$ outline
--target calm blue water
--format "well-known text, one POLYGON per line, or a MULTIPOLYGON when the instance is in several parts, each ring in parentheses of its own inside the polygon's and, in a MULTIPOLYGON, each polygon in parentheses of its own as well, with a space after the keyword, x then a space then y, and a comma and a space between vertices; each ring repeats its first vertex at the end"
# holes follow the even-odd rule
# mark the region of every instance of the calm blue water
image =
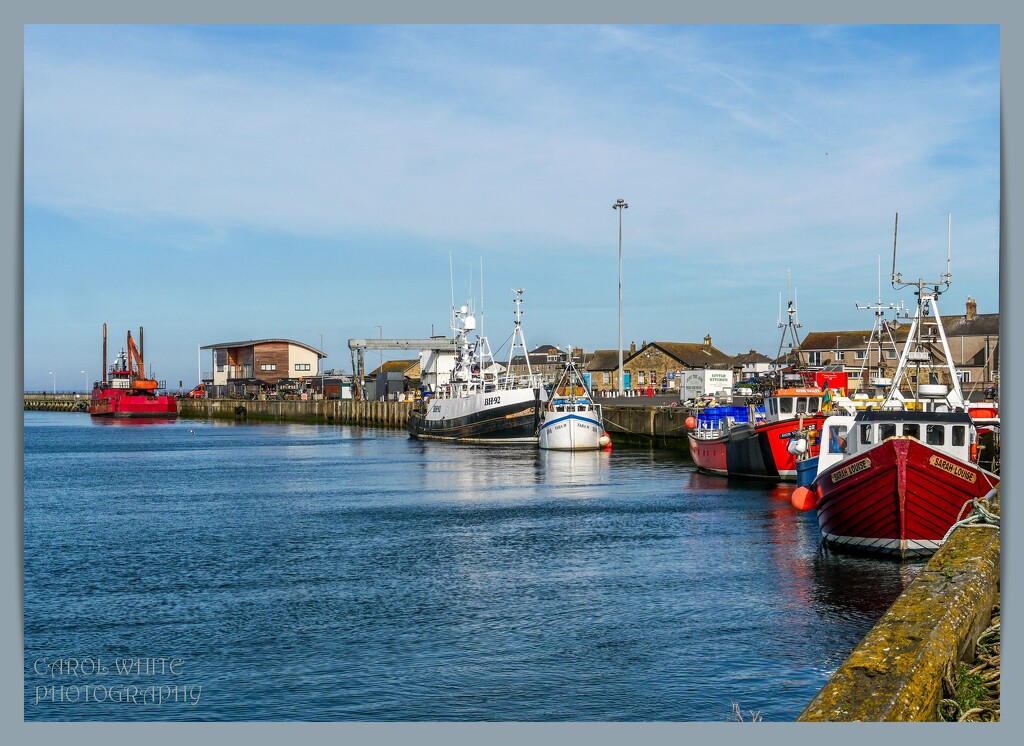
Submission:
POLYGON ((329 426, 216 424, 185 419, 171 424, 95 422, 85 415, 26 412, 25 417, 25 719, 32 720, 538 720, 728 721, 734 702, 771 720, 793 720, 920 567, 833 554, 821 549, 814 517, 789 507, 789 488, 732 482, 698 474, 682 455, 620 448, 610 453, 551 453, 525 447, 458 446, 412 441, 402 432, 329 426))

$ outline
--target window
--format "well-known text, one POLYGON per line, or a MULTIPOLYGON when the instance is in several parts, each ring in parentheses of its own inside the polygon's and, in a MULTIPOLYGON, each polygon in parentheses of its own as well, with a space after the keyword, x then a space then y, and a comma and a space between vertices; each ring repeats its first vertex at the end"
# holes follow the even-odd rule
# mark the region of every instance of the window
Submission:
POLYGON ((873 441, 871 439, 872 431, 872 426, 868 424, 862 424, 860 427, 860 444, 869 444, 873 441))
POLYGON ((896 428, 895 424, 887 423, 879 424, 879 436, 878 434, 879 441, 883 441, 896 435, 896 428))
POLYGON ((957 376, 961 383, 970 383, 972 379, 971 378, 971 371, 964 370, 960 369, 962 370, 957 370, 957 376))
POLYGON ((260 364, 260 371, 276 371, 277 369, 276 364, 260 364))
POLYGON ((794 402, 792 398, 782 398, 778 400, 780 413, 785 414, 793 414, 793 406, 794 402))
POLYGON ((829 453, 837 454, 842 453, 846 453, 847 448, 846 437, 848 430, 847 426, 841 425, 836 426, 831 426, 829 429, 828 445, 829 453))
POLYGON ((944 445, 944 427, 941 425, 927 425, 926 430, 926 443, 929 445, 944 445))
POLYGON ((963 446, 965 443, 965 436, 966 428, 962 425, 954 426, 952 428, 951 446, 963 446))
POLYGON ((896 351, 888 348, 885 352, 885 359, 893 360, 897 358, 896 351))
POLYGON ((905 436, 912 437, 916 439, 920 440, 920 426, 917 424, 904 424, 902 430, 902 434, 905 436))
POLYGON ((651 369, 649 379, 650 384, 654 385, 658 383, 658 379, 655 371, 651 369))
POLYGON ((817 397, 812 397, 808 399, 809 413, 814 413, 820 411, 820 399, 817 397))
POLYGON ((856 360, 864 360, 867 356, 867 350, 854 350, 854 356, 856 360))
POLYGON ((225 368, 225 364, 219 364, 216 366, 217 372, 224 372, 225 368))
POLYGON ((821 365, 821 352, 808 352, 808 364, 812 366, 817 366, 821 365))
POLYGON ((796 414, 803 414, 807 412, 807 397, 798 397, 796 400, 796 414))
POLYGON ((295 371, 311 371, 311 364, 307 363, 303 364, 298 362, 295 366, 295 371))
POLYGON ((608 385, 610 385, 611 381, 610 378, 610 372, 606 371, 602 373, 603 377, 603 384, 608 385))

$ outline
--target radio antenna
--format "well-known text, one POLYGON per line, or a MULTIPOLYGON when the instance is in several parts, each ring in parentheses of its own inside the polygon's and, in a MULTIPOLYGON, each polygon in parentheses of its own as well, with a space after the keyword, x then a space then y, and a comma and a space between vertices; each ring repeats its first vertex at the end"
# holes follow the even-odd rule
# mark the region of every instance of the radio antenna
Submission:
POLYGON ((898 229, 898 211, 895 218, 893 250, 893 258, 891 276, 891 284, 895 290, 898 284, 902 284, 902 279, 901 275, 897 275, 896 270, 897 243, 898 229))

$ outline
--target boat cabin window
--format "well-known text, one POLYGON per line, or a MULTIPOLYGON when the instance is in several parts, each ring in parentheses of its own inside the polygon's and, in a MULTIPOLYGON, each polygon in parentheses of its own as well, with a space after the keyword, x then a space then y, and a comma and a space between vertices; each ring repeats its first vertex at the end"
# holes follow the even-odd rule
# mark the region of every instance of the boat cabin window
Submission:
POLYGON ((920 424, 904 424, 902 428, 902 435, 910 437, 920 440, 920 424))
POLYGON ((833 425, 828 428, 828 436, 827 440, 828 448, 828 452, 834 454, 845 454, 847 451, 847 439, 848 427, 844 425, 833 425))
POLYGON ((819 399, 816 397, 798 397, 796 400, 796 414, 813 413, 819 411, 819 399))
POLYGON ((879 425, 879 442, 881 442, 896 435, 896 426, 892 423, 883 423, 879 425))
POLYGON ((792 398, 787 397, 778 399, 779 409, 780 413, 785 414, 793 414, 793 406, 794 402, 792 398))
POLYGON ((872 433, 873 427, 869 424, 862 424, 860 427, 860 444, 870 444, 872 441, 872 433))
POLYGON ((778 405, 777 400, 773 399, 768 399, 768 414, 772 415, 776 415, 778 412, 778 405))
POLYGON ((951 446, 961 446, 965 445, 966 439, 966 427, 962 425, 955 425, 952 427, 951 440, 951 446))
POLYGON ((929 445, 944 445, 945 437, 944 427, 941 425, 935 425, 934 424, 926 426, 926 443, 929 445))

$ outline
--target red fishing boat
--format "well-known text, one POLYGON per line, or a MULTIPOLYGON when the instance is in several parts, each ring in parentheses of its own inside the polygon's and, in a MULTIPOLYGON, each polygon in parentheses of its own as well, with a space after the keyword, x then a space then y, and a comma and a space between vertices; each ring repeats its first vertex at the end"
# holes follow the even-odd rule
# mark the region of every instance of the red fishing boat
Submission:
POLYGON ((974 501, 988 496, 999 485, 1000 477, 979 464, 979 421, 996 419, 982 416, 963 397, 937 304, 941 286, 948 288, 951 278, 947 253, 947 270, 938 283, 904 283, 895 270, 895 244, 892 286, 916 286, 918 305, 889 393, 879 407, 848 415, 830 417, 825 421, 817 474, 809 488, 798 487, 791 500, 799 510, 816 509, 820 531, 826 542, 848 548, 903 556, 935 552, 956 523, 970 512, 974 501))
POLYGON ((688 441, 691 457, 700 471, 730 476, 795 481, 797 473, 797 456, 809 452, 812 456, 817 454, 818 441, 815 437, 799 438, 800 433, 819 431, 826 417, 820 412, 825 392, 818 387, 796 387, 777 390, 764 398, 764 420, 735 424, 727 421, 716 430, 690 426, 688 441))
POLYGON ((803 507, 816 507, 820 531, 826 542, 854 549, 902 555, 934 553, 953 524, 968 513, 972 500, 985 497, 999 482, 999 477, 978 465, 976 458, 977 431, 968 413, 961 411, 930 411, 868 410, 853 416, 830 417, 825 424, 823 449, 820 455, 818 475, 806 494, 794 494, 794 503, 803 498, 812 501, 803 507))
POLYGON ((166 388, 164 383, 144 376, 143 347, 143 331, 140 326, 139 334, 140 342, 137 348, 129 330, 127 334, 127 349, 122 349, 111 368, 107 370, 107 329, 103 324, 103 362, 104 380, 96 382, 92 393, 89 411, 92 416, 124 418, 161 418, 176 417, 177 412, 175 396, 160 391, 166 388))
MULTIPOLYGON (((820 445, 817 436, 826 416, 821 411, 828 389, 845 391, 848 381, 845 373, 833 371, 810 372, 796 369, 787 374, 780 373, 782 386, 765 397, 763 419, 754 419, 752 410, 747 422, 739 423, 726 418, 716 427, 702 427, 700 414, 687 419, 689 454, 699 470, 720 475, 774 480, 795 481, 797 477, 797 460, 816 456, 820 445)), ((783 329, 777 358, 781 358, 788 334, 790 341, 789 352, 796 355, 800 345, 795 297, 790 297, 787 309, 788 318, 784 324, 780 312, 778 326, 783 329)))

